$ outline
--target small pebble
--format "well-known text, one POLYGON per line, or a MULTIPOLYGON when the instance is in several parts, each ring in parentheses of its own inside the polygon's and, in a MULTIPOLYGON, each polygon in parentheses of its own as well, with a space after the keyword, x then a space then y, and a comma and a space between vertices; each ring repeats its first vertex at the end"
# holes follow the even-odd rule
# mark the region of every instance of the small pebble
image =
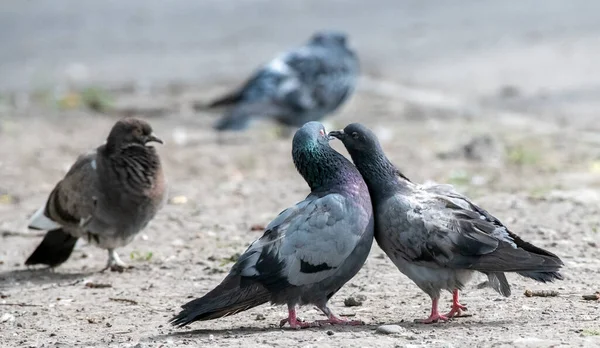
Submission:
POLYGON ((377 326, 376 333, 385 334, 401 334, 406 332, 406 330, 402 327, 398 325, 382 325, 378 327, 377 326))
POLYGON ((0 322, 11 322, 15 320, 15 316, 9 313, 6 313, 1 316, 3 317, 0 317, 0 322))
POLYGON ((355 295, 357 296, 352 296, 347 298, 344 300, 344 304, 346 307, 361 306, 362 306, 364 301, 366 300, 366 296, 362 295, 355 295))
POLYGON ((333 336, 334 334, 334 332, 330 330, 329 330, 326 332, 328 336, 333 336))

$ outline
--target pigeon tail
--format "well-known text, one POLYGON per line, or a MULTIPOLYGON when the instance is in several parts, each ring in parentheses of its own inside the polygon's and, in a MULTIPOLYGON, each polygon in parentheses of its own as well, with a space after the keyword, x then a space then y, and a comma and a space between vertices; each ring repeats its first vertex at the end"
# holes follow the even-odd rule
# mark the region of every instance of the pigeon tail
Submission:
POLYGON ((472 258, 466 258, 455 264, 455 268, 465 268, 475 270, 486 273, 505 272, 515 272, 535 279, 536 275, 539 278, 550 277, 551 274, 557 275, 558 270, 563 266, 563 263, 558 257, 532 253, 520 248, 515 249, 509 247, 505 247, 488 254, 472 258))
POLYGON ((239 131, 243 130, 247 128, 250 122, 250 115, 241 111, 237 108, 234 108, 232 111, 227 113, 214 125, 214 129, 218 131, 239 131))
POLYGON ((562 275, 558 272, 554 271, 550 272, 519 272, 518 274, 524 277, 526 277, 532 279, 536 281, 545 283, 549 282, 553 282, 555 280, 562 280, 564 279, 562 275))
POLYGON ((47 231, 43 240, 25 262, 25 265, 45 264, 51 267, 57 266, 65 262, 70 256, 78 239, 67 233, 61 228, 47 231))
POLYGON ((214 125, 214 129, 220 131, 225 131, 227 130, 236 131, 245 130, 253 119, 275 117, 283 112, 281 108, 268 102, 257 102, 255 103, 243 103, 235 106, 228 112, 214 125))
POLYGON ((206 108, 210 109, 215 108, 232 105, 233 104, 240 102, 242 99, 242 93, 239 91, 234 91, 218 98, 206 104, 206 108))
POLYGON ((252 282, 241 285, 241 276, 237 275, 229 275, 214 289, 202 297, 191 301, 181 307, 184 309, 176 316, 169 321, 174 326, 182 327, 194 321, 201 321, 214 319, 235 314, 268 302, 272 295, 260 284, 256 282, 252 282))
POLYGON ((489 283, 492 288, 505 297, 509 297, 511 294, 511 289, 509 284, 504 273, 500 272, 494 272, 492 273, 487 273, 489 283))

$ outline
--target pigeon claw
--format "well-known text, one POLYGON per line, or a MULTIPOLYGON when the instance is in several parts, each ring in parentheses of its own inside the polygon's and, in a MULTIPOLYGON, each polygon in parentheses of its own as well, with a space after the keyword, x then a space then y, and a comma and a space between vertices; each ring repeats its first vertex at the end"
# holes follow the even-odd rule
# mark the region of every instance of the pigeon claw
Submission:
POLYGON ((467 311, 467 307, 459 303, 459 291, 458 289, 454 289, 452 293, 453 293, 453 301, 451 309, 445 316, 449 318, 457 317, 461 317, 463 315, 461 311, 467 311))
POLYGON ((465 306, 460 304, 460 303, 456 303, 452 305, 451 309, 448 313, 443 316, 445 316, 449 318, 459 317, 463 316, 463 311, 467 311, 469 309, 465 306))
POLYGON ((448 321, 449 317, 442 315, 438 313, 433 313, 426 319, 417 319, 416 318, 415 323, 427 324, 436 323, 439 321, 448 321))
POLYGON ((289 323, 291 329, 300 329, 313 327, 317 327, 322 326, 316 322, 307 322, 301 321, 295 318, 285 318, 280 321, 280 325, 278 326, 282 327, 287 323, 289 323))

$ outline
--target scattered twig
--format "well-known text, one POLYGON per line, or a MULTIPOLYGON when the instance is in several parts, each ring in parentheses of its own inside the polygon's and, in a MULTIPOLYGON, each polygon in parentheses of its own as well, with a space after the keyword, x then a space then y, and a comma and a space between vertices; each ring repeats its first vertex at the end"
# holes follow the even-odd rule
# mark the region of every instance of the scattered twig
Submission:
POLYGON ((110 288, 113 286, 110 284, 102 283, 98 283, 88 282, 86 284, 85 282, 85 287, 90 288, 110 288))
POLYGON ((556 291, 552 290, 534 290, 536 291, 530 290, 526 290, 524 294, 527 297, 555 297, 559 295, 560 294, 556 291))
POLYGON ((581 297, 585 300, 590 301, 596 301, 600 300, 600 291, 599 291, 595 293, 590 295, 584 295, 581 297))
POLYGON ((11 306, 28 307, 41 307, 41 305, 32 304, 22 303, 0 303, 0 306, 11 306))
POLYGON ((83 281, 83 279, 78 279, 72 282, 70 282, 58 284, 58 286, 63 287, 72 286, 77 284, 83 281))
POLYGON ((0 232, 3 238, 4 237, 13 237, 15 236, 20 237, 24 237, 37 238, 42 237, 46 234, 45 233, 33 232, 25 232, 17 231, 5 230, 1 230, 0 232))
POLYGON ((137 301, 129 299, 121 298, 109 298, 109 300, 119 302, 124 302, 129 303, 135 305, 139 304, 138 303, 137 301))

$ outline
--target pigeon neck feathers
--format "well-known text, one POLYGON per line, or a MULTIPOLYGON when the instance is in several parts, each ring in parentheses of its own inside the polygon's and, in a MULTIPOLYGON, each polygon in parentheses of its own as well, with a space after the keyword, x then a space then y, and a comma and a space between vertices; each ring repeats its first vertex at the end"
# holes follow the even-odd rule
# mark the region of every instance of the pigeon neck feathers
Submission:
POLYGON ((360 181, 360 175, 348 160, 329 146, 322 145, 297 149, 293 152, 294 163, 298 171, 306 181, 313 193, 317 191, 330 191, 333 189, 340 189, 347 188, 360 181))
POLYGON ((381 199, 392 195, 400 190, 410 190, 413 185, 411 181, 394 166, 385 154, 375 134, 364 126, 357 124, 351 124, 342 132, 335 132, 341 139, 349 153, 358 170, 364 179, 369 189, 372 198, 381 199))
POLYGON ((140 190, 147 194, 146 190, 153 188, 158 178, 162 176, 162 170, 159 156, 154 148, 136 144, 128 144, 116 149, 107 146, 99 147, 98 152, 102 159, 98 162, 103 165, 99 165, 98 171, 111 171, 107 177, 112 178, 116 176, 120 180, 113 182, 118 182, 131 189, 135 192, 141 193, 140 190))
POLYGON ((310 187, 312 193, 319 192, 344 191, 360 191, 360 187, 365 185, 359 172, 346 158, 329 146, 329 139, 321 123, 312 121, 307 123, 297 131, 294 137, 292 145, 292 153, 293 161, 298 171, 302 176, 310 187))
POLYGON ((144 135, 151 134, 151 129, 145 129, 146 124, 134 119, 128 120, 127 119, 117 123, 112 130, 105 145, 100 146, 97 150, 98 156, 98 169, 103 185, 112 187, 118 186, 134 196, 160 196, 164 188, 164 179, 160 159, 154 147, 146 145, 148 141, 143 139, 144 135), (138 132, 135 127, 140 128, 138 132))

